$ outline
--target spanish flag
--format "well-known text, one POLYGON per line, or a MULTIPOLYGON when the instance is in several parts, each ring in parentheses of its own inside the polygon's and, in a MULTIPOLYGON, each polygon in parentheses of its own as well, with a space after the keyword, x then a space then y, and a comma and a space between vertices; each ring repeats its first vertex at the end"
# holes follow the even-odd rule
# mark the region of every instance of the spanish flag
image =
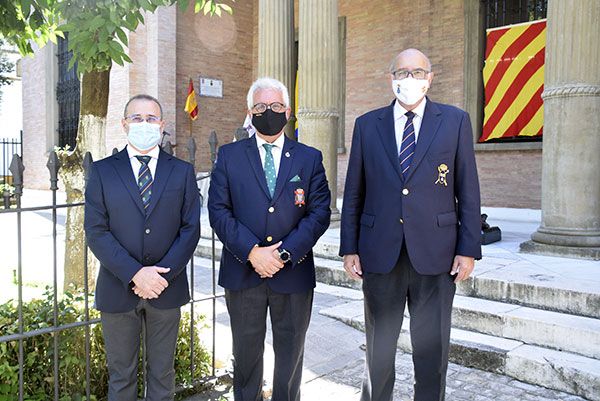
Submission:
POLYGON ((198 113, 198 106, 196 100, 195 93, 193 85, 193 80, 190 78, 188 89, 188 92, 184 109, 189 115, 192 120, 196 120, 198 113))
POLYGON ((495 28, 487 30, 486 54, 483 75, 485 99, 483 131, 480 142, 501 138, 542 136, 543 123, 543 102, 541 96, 544 85, 544 74, 546 31, 546 19, 531 22, 495 28))

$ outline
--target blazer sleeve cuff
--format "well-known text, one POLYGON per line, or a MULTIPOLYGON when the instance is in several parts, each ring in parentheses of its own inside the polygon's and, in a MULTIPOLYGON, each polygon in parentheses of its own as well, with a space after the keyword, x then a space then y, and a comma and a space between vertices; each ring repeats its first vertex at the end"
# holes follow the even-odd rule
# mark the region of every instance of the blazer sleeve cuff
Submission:
POLYGON ((479 246, 463 246, 459 245, 456 249, 455 253, 458 255, 472 257, 477 260, 479 260, 482 258, 482 254, 481 247, 479 246))
POLYGON ((123 272, 118 275, 118 277, 123 283, 123 284, 127 290, 128 289, 133 285, 132 283, 132 279, 143 266, 140 264, 131 264, 123 269, 123 272))

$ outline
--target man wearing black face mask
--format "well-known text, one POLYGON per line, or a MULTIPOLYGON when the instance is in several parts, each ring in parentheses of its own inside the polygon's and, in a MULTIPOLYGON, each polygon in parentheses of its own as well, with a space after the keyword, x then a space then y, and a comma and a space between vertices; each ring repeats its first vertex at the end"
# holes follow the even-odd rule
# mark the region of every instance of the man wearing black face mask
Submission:
POLYGON ((248 93, 248 113, 257 132, 252 138, 222 146, 219 150, 216 166, 211 178, 208 207, 211 225, 224 245, 218 283, 224 287, 232 330, 234 363, 234 397, 236 401, 262 401, 263 357, 267 309, 271 317, 275 358, 272 401, 299 401, 305 335, 310 320, 315 276, 312 248, 328 227, 330 218, 330 193, 323 166, 321 152, 286 138, 283 131, 290 114, 288 89, 280 82, 270 78, 261 78, 254 83, 248 93))

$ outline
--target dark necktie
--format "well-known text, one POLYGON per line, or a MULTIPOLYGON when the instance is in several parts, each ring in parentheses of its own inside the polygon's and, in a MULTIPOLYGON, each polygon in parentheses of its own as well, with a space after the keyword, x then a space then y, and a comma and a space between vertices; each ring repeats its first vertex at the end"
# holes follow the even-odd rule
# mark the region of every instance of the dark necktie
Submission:
POLYGON ((153 180, 149 165, 151 158, 150 156, 135 156, 141 164, 138 174, 138 185, 144 208, 147 209, 149 205, 151 196, 152 189, 151 189, 153 180))
POLYGON ((416 145, 416 139, 414 126, 413 119, 415 115, 411 110, 404 114, 408 117, 404 128, 401 147, 399 155, 399 159, 402 173, 404 178, 406 178, 413 158, 416 145))
POLYGON ((265 152, 264 170, 267 184, 271 197, 273 197, 276 184, 276 174, 274 162, 274 158, 272 154, 272 149, 275 145, 265 143, 263 146, 265 148, 266 154, 265 152))

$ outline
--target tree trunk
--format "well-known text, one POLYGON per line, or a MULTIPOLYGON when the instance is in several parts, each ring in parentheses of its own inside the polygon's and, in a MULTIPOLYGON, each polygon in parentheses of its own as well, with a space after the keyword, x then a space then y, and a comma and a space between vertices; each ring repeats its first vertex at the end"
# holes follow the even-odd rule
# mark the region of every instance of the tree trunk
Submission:
MULTIPOLYGON (((83 158, 86 152, 90 152, 94 160, 98 160, 106 156, 105 136, 106 120, 108 104, 110 70, 84 73, 82 79, 81 92, 80 113, 76 147, 72 153, 61 153, 62 166, 60 170, 60 177, 65 187, 68 203, 79 203, 84 201, 85 179, 83 167, 83 158)), ((84 207, 72 207, 67 209, 64 279, 64 289, 68 289, 70 285, 74 285, 80 289, 84 287, 84 262, 85 236, 83 227, 84 217, 84 207)), ((93 291, 98 264, 93 254, 88 253, 88 284, 93 291)))

